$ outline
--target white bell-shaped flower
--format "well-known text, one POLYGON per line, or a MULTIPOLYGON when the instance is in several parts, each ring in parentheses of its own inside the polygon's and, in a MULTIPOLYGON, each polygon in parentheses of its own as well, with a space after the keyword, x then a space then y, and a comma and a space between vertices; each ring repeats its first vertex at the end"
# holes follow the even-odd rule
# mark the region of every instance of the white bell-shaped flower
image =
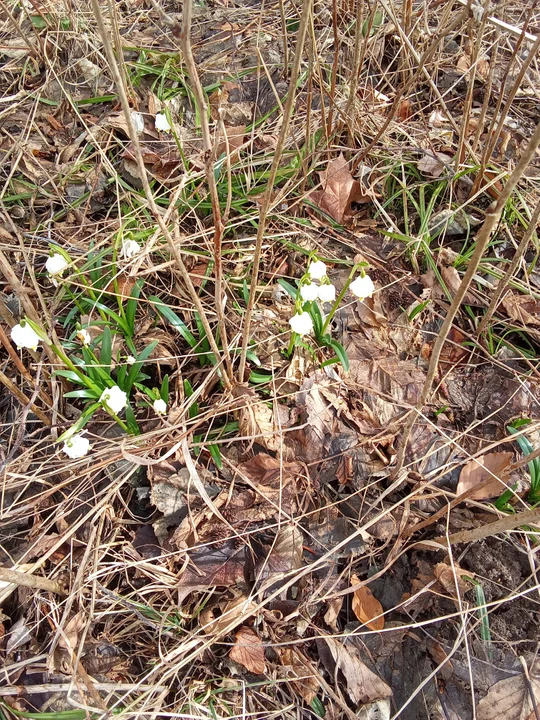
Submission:
POLYGON ((11 338, 17 347, 18 349, 25 348, 36 351, 41 340, 39 336, 32 328, 29 324, 23 321, 23 323, 15 325, 11 330, 11 338))
POLYGON ((64 270, 68 267, 69 263, 65 257, 59 253, 55 253, 47 259, 45 266, 47 271, 51 276, 60 275, 62 274, 64 270))
POLYGON ((311 262, 307 270, 308 275, 315 280, 319 280, 323 278, 327 273, 327 269, 326 265, 323 261, 317 260, 311 262))
POLYGON ((153 404, 153 408, 157 415, 158 414, 165 414, 167 411, 167 406, 166 402, 162 399, 158 399, 154 400, 153 404))
POLYGON ((336 298, 336 287, 332 284, 322 284, 318 289, 318 298, 323 302, 334 302, 336 298))
POLYGON ((300 294, 301 298, 305 301, 313 301, 317 299, 319 289, 317 285, 313 283, 310 283, 301 285, 300 290, 300 294))
POLYGON ((87 454, 91 447, 90 441, 81 434, 76 434, 64 441, 63 451, 70 459, 77 459, 83 457, 87 454))
POLYGON ((127 259, 131 258, 141 251, 141 246, 136 241, 131 239, 126 239, 128 240, 123 240, 121 253, 123 258, 127 259))
POLYGON ((100 401, 105 409, 116 415, 127 406, 127 394, 116 385, 111 388, 108 388, 103 391, 100 397, 100 401))
POLYGON ((288 320, 291 327, 294 332, 300 335, 305 335, 309 333, 313 330, 313 322, 311 317, 308 312, 301 312, 296 314, 288 320))
POLYGON ((79 330, 76 334, 76 338, 80 341, 82 345, 86 346, 90 344, 91 340, 91 336, 88 330, 84 328, 79 330))
POLYGON ((374 283, 368 275, 357 277, 349 286, 350 291, 361 300, 370 297, 374 293, 375 289, 374 283))
POLYGON ((157 113, 155 117, 155 126, 156 130, 163 132, 171 132, 171 126, 167 117, 165 113, 157 113))

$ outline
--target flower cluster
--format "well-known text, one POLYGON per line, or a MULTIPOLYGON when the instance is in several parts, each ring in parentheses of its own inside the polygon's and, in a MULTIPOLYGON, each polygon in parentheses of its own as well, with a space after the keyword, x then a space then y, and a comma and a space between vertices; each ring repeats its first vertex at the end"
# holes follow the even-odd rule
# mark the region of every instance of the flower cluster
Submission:
MULTIPOLYGON (((325 324, 326 329, 346 291, 349 290, 361 300, 371 297, 375 289, 373 282, 370 277, 362 273, 351 283, 351 276, 336 301, 336 289, 327 276, 327 267, 323 261, 316 259, 310 263, 304 276, 300 281, 299 298, 303 303, 319 301, 323 303, 334 303, 325 324)), ((293 332, 300 336, 308 334, 314 330, 312 314, 301 306, 297 301, 296 313, 290 318, 289 323, 293 332)))

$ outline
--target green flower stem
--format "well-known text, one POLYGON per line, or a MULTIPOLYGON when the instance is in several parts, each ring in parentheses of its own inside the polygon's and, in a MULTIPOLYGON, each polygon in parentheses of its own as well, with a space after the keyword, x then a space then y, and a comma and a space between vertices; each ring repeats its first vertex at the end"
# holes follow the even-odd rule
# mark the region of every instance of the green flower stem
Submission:
POLYGON ((78 375, 78 376, 86 387, 95 392, 99 395, 101 393, 101 389, 96 385, 83 373, 80 370, 67 356, 62 349, 51 343, 52 350, 68 369, 78 375))
POLYGON ((354 265, 347 280, 344 285, 341 291, 337 297, 324 323, 323 327, 321 331, 321 336, 325 336, 324 335, 334 316, 336 311, 347 291, 352 281, 355 274, 360 266, 361 265, 354 265))
POLYGON ((296 343, 298 335, 296 332, 292 331, 289 346, 287 352, 287 358, 290 358, 296 345, 296 343))

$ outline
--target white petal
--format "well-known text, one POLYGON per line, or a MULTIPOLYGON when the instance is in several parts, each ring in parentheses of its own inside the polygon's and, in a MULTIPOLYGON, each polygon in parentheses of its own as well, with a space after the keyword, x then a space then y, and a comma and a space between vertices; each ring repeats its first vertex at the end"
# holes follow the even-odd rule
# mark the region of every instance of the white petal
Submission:
POLYGON ((166 132, 170 132, 171 126, 169 122, 165 113, 157 113, 155 119, 155 126, 158 131, 166 132))
POLYGON ((318 289, 318 295, 319 299, 323 302, 334 302, 336 298, 336 289, 334 285, 330 284, 323 284, 318 289))
POLYGON ((349 288, 352 293, 362 300, 366 298, 371 297, 375 289, 373 282, 370 277, 366 275, 363 277, 359 276, 350 284, 349 288))
POLYGON ((139 112, 131 111, 131 118, 134 129, 137 134, 142 134, 144 130, 144 119, 143 115, 139 112))
POLYGON ((308 268, 307 272, 312 279, 319 280, 323 278, 327 273, 327 269, 325 263, 319 260, 311 262, 308 268))
POLYGON ((18 348, 26 348, 36 351, 39 344, 40 338, 27 322, 24 325, 20 324, 15 325, 11 330, 11 338, 18 348))
POLYGON ((87 329, 80 329, 76 334, 77 339, 84 345, 88 345, 91 341, 91 336, 87 329))
POLYGON ((127 394, 117 386, 113 386, 112 388, 108 388, 103 391, 100 397, 100 401, 106 410, 107 410, 114 414, 118 414, 121 410, 125 408, 127 404, 127 394))
POLYGON ((60 274, 68 267, 69 263, 64 256, 58 253, 56 253, 47 259, 45 266, 48 273, 52 276, 60 274))
POLYGON ((135 240, 130 239, 122 241, 122 255, 125 259, 129 259, 141 251, 141 246, 135 240))
POLYGON ((303 335, 307 334, 313 330, 313 322, 311 316, 306 312, 302 312, 296 314, 290 318, 289 323, 293 331, 300 335, 303 335))
POLYGON ((137 362, 135 357, 131 356, 127 356, 126 361, 128 365, 133 365, 137 362))
POLYGON ((156 399, 153 404, 153 408, 156 413, 159 414, 165 414, 167 410, 167 406, 166 402, 162 399, 156 399))
POLYGON ((63 447, 63 451, 72 459, 77 459, 85 456, 91 447, 89 440, 80 434, 76 434, 66 440, 63 447))
POLYGON ((313 283, 303 284, 300 288, 300 295, 304 301, 313 301, 317 299, 318 295, 318 286, 313 283))

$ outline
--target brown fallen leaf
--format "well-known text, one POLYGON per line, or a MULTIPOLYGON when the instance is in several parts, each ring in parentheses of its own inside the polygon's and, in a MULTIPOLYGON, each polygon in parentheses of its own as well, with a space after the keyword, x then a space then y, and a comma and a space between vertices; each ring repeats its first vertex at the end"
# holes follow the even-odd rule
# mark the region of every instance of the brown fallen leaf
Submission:
POLYGON ((378 699, 392 696, 392 690, 381 678, 370 670, 357 656, 355 646, 346 647, 331 637, 324 637, 336 664, 343 674, 347 685, 347 691, 353 701, 359 704, 371 703, 378 699))
MULTIPOLYGON (((499 681, 490 688, 486 696, 479 701, 477 707, 477 720, 535 720, 540 709, 540 703, 536 704, 536 709, 532 706, 524 675, 520 674, 499 681)), ((532 691, 536 698, 540 697, 540 682, 531 675, 532 691)))
POLYGON ((236 662, 244 666, 247 670, 256 674, 261 674, 265 672, 265 662, 264 649, 261 641, 257 634, 250 628, 246 626, 242 626, 236 633, 236 641, 229 654, 230 658, 236 662))
POLYGON ((246 130, 246 125, 239 125, 237 126, 225 126, 225 132, 226 138, 221 137, 218 143, 216 151, 216 156, 219 158, 221 154, 228 151, 229 157, 231 162, 235 162, 238 157, 238 150, 242 147, 246 130))
POLYGON ((529 296, 521 295, 510 293, 503 299, 502 304, 511 319, 527 327, 531 325, 536 326, 540 326, 540 302, 529 296))
POLYGON ((450 566, 442 562, 435 565, 433 572, 438 581, 445 591, 454 598, 458 598, 458 592, 461 597, 466 591, 470 589, 470 585, 468 581, 463 579, 463 575, 474 576, 473 572, 462 570, 458 565, 450 566))
POLYGON ((451 161, 451 157, 445 154, 437 152, 433 153, 425 153, 423 157, 418 161, 417 166, 420 171, 425 175, 432 178, 437 178, 441 176, 451 161))
MULTIPOLYGON (((383 630, 385 622, 382 605, 373 595, 370 589, 366 586, 363 586, 354 592, 352 600, 352 609, 359 621, 366 625, 372 630, 383 630)), ((355 575, 351 575, 351 585, 359 584, 359 578, 355 575)))
POLYGON ((507 489, 507 485, 496 477, 511 463, 513 456, 513 452, 499 452, 495 453, 489 453, 467 462, 461 471, 457 487, 456 492, 459 495, 472 489, 477 488, 469 497, 475 500, 480 500, 493 497, 499 495, 507 489), (479 486, 486 481, 484 485, 479 486))
POLYGON ((359 182, 353 178, 349 169, 349 165, 342 152, 338 157, 328 163, 327 169, 319 174, 323 189, 312 192, 310 196, 317 206, 328 214, 339 223, 343 223, 345 215, 350 211, 351 203, 369 202, 371 198, 363 193, 359 182))
POLYGON ((294 648, 286 647, 283 651, 281 658, 283 668, 287 673, 287 679, 298 678, 295 680, 291 680, 291 684, 306 703, 310 704, 317 695, 322 686, 324 686, 324 682, 312 663, 298 650, 294 648))

